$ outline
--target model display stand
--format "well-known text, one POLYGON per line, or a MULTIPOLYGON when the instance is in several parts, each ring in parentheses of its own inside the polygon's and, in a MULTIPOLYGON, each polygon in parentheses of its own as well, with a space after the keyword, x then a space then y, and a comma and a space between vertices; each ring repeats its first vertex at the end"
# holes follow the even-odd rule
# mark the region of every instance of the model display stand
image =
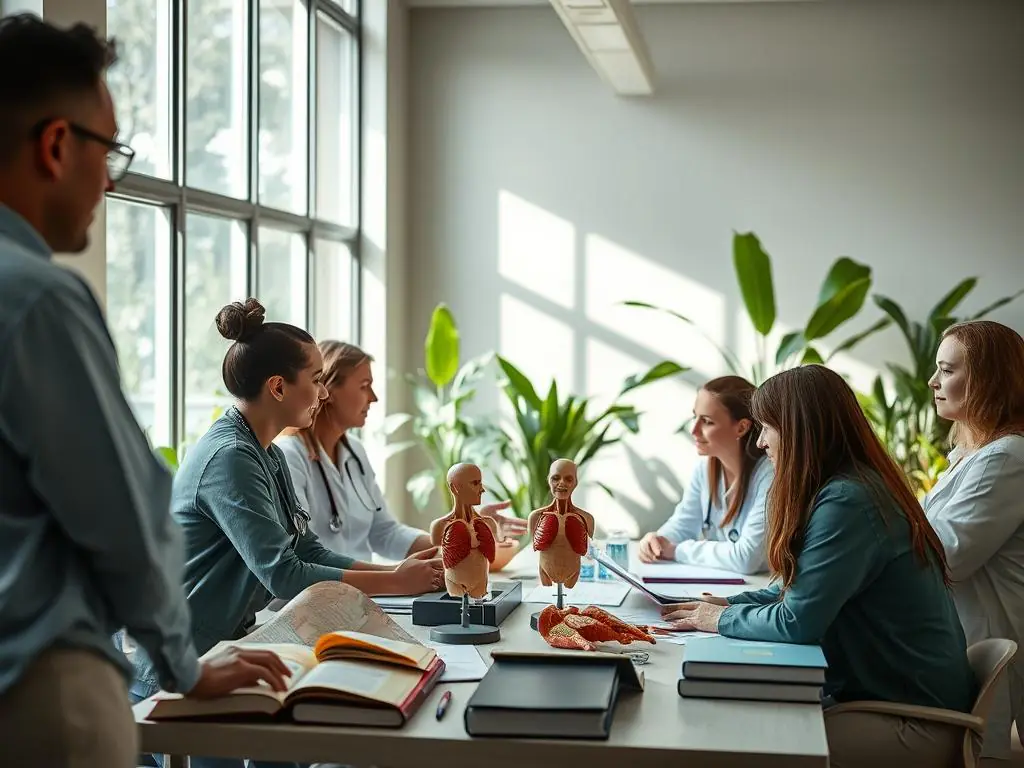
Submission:
POLYGON ((475 510, 485 490, 480 469, 475 464, 459 463, 449 469, 447 480, 454 504, 450 513, 433 521, 430 527, 431 542, 441 548, 446 590, 449 597, 461 599, 460 622, 438 625, 431 629, 430 640, 450 644, 478 644, 493 643, 500 639, 500 630, 495 626, 470 623, 470 597, 479 599, 487 596, 490 564, 494 560, 496 551, 497 525, 493 519, 481 516, 475 510))
MULTIPOLYGON (((522 583, 518 581, 490 583, 490 596, 483 602, 471 601, 468 607, 469 618, 472 623, 496 627, 522 602, 522 583)), ((461 600, 454 598, 445 592, 428 594, 415 598, 412 603, 412 624, 419 626, 434 626, 461 623, 461 600)))

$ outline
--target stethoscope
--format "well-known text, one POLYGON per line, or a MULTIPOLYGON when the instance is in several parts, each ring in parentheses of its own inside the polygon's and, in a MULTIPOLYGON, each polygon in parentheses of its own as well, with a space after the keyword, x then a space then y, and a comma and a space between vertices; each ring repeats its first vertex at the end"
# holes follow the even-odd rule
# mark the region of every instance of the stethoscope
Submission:
MULTIPOLYGON (((348 478, 354 493, 365 509, 372 512, 379 512, 382 508, 382 504, 375 504, 372 494, 367 487, 365 468, 349 443, 347 437, 343 436, 340 441, 348 453, 341 463, 348 478), (354 460, 362 479, 362 486, 366 494, 370 498, 369 503, 352 475, 349 459, 354 460)), ((327 476, 319 456, 314 461, 318 468, 327 494, 331 510, 331 516, 329 522, 329 528, 334 533, 340 532, 343 522, 327 476)))
MULTIPOLYGON (((709 497, 702 527, 702 532, 706 540, 711 527, 711 518, 712 504, 710 496, 709 497)), ((740 536, 737 529, 734 525, 728 532, 727 537, 730 542, 734 543, 738 540, 740 536)))

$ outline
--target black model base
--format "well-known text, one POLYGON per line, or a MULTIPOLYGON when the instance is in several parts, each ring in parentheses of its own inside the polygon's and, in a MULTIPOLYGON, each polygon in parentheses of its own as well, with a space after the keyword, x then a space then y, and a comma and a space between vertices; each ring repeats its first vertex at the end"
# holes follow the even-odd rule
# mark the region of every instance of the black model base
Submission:
MULTIPOLYGON (((496 627, 522 602, 522 583, 518 581, 493 582, 490 596, 482 602, 471 601, 467 607, 470 624, 496 627)), ((450 596, 445 592, 420 596, 412 601, 412 624, 419 626, 438 627, 442 625, 461 625, 462 600, 450 596)))

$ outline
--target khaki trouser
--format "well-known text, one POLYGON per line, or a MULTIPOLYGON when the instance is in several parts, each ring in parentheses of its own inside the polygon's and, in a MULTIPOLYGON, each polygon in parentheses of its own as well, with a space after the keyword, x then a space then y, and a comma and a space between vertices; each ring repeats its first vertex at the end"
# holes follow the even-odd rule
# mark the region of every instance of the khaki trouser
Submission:
POLYGON ((125 680, 112 663, 94 652, 71 649, 51 649, 41 654, 17 683, 0 697, 0 752, 2 765, 32 768, 133 768, 137 759, 136 727, 129 703, 125 680))
POLYGON ((962 768, 965 728, 921 720, 867 712, 844 712, 832 715, 825 709, 825 723, 829 752, 829 768, 962 768))

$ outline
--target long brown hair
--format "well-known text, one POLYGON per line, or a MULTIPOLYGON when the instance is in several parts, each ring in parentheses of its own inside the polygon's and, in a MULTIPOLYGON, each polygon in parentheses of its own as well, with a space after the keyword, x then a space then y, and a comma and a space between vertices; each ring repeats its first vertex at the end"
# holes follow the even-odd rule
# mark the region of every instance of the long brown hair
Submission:
POLYGON ((848 473, 858 476, 882 501, 886 495, 902 512, 910 528, 913 550, 926 566, 931 554, 940 566, 945 584, 950 584, 943 546, 927 519, 905 476, 885 450, 864 416, 853 391, 841 376, 822 365, 806 365, 777 374, 763 383, 752 398, 752 411, 756 420, 780 433, 780 447, 774 456, 775 474, 768 498, 766 516, 768 564, 774 576, 781 577, 783 590, 791 585, 795 576, 797 556, 803 544, 803 534, 817 494, 834 477, 848 473))
MULTIPOLYGON (((754 419, 750 408, 751 400, 756 388, 752 383, 739 376, 723 376, 709 381, 703 385, 702 389, 715 397, 726 409, 735 422, 745 419, 750 421, 751 427, 741 440, 742 464, 735 491, 730 501, 728 510, 721 523, 720 529, 730 525, 739 513, 748 492, 752 475, 759 460, 765 455, 763 450, 757 446, 757 431, 754 427, 754 419)), ((712 503, 718 505, 719 480, 724 474, 724 468, 720 459, 711 456, 708 463, 708 480, 712 503)))
MULTIPOLYGON (((328 391, 344 382, 354 369, 365 362, 372 361, 374 358, 356 345, 336 340, 324 340, 317 344, 323 358, 323 372, 321 381, 328 391)), ((309 460, 318 461, 320 457, 319 449, 314 433, 317 419, 326 401, 320 403, 308 428, 289 428, 282 433, 289 436, 300 436, 307 450, 309 460)))
POLYGON ((955 446, 962 442, 965 427, 973 437, 974 449, 1008 434, 1024 433, 1024 340, 1015 330, 994 321, 976 320, 952 325, 943 333, 943 338, 952 337, 964 348, 964 366, 966 377, 964 418, 953 425, 951 432, 951 441, 955 446))

